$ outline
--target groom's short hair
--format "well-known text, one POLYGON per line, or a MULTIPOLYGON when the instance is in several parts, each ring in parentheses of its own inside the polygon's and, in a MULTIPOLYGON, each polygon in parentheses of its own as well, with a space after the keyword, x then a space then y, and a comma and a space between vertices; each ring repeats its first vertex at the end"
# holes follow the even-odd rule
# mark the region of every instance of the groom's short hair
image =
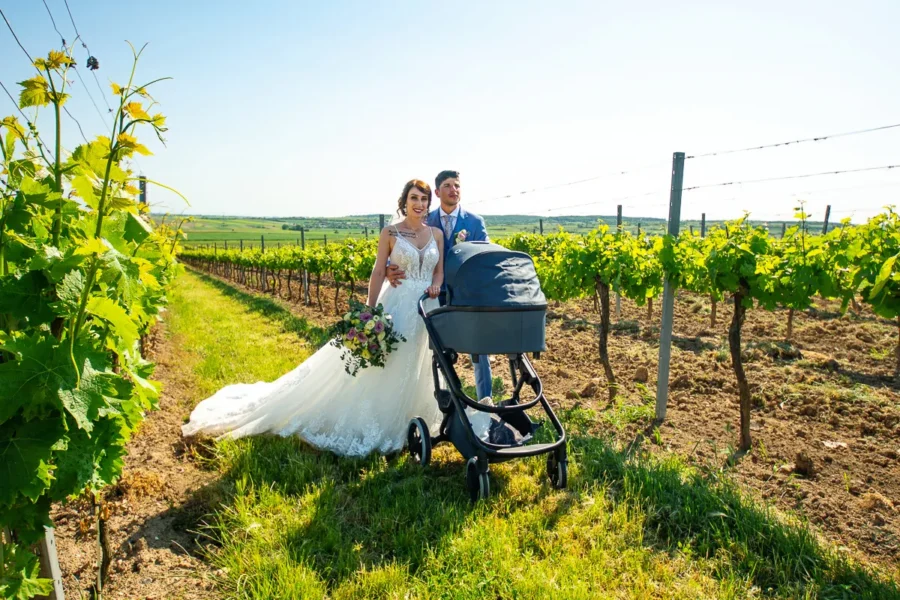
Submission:
POLYGON ((458 171, 452 170, 444 170, 437 175, 435 179, 435 190, 439 189, 442 183, 447 179, 454 178, 458 179, 460 176, 458 171))

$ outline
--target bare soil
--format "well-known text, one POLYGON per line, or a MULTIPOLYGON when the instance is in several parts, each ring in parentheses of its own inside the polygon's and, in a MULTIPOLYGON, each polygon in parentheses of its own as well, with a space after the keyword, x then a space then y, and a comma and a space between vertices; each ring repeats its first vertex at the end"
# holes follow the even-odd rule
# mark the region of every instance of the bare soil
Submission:
MULTIPOLYGON (((710 326, 710 299, 684 294, 675 303, 674 340, 666 421, 654 436, 650 419, 608 429, 624 442, 637 442, 655 452, 675 452, 703 468, 730 470, 752 493, 807 519, 816 531, 859 556, 895 569, 900 565, 900 396, 894 373, 897 326, 865 311, 840 315, 834 303, 817 302, 813 310, 795 313, 792 343, 784 343, 788 311, 769 312, 759 309, 749 310, 743 327, 744 359, 754 404, 751 420, 753 450, 730 466, 729 461, 738 443, 739 419, 738 389, 727 345, 732 308, 719 303, 717 326, 710 326)), ((537 364, 549 396, 562 405, 582 404, 612 418, 620 408, 608 402, 594 327, 600 321, 591 301, 568 303, 551 311, 548 329, 548 351, 537 364)), ((610 341, 610 356, 621 387, 621 402, 654 407, 657 379, 659 309, 649 322, 646 310, 624 300, 622 314, 610 341)))
MULTIPOLYGON (((178 599, 195 600, 220 597, 213 591, 214 575, 202 557, 203 539, 199 528, 216 492, 215 473, 203 469, 182 442, 180 427, 190 408, 184 402, 190 382, 189 374, 180 369, 178 343, 167 335, 164 324, 157 327, 152 334, 150 357, 157 365, 154 378, 163 384, 159 410, 149 413, 139 431, 129 443, 123 474, 119 482, 106 491, 104 498, 112 556, 108 578, 103 591, 106 598, 178 599)), ((56 526, 55 534, 67 598, 87 598, 96 579, 99 556, 96 525, 91 502, 82 500, 54 508, 51 516, 56 526)))

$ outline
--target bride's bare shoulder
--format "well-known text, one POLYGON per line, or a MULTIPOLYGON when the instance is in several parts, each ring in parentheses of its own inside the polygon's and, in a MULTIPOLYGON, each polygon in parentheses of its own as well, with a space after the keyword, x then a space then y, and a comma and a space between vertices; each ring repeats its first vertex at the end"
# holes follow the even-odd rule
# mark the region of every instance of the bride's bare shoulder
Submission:
POLYGON ((393 224, 384 227, 381 232, 381 238, 387 238, 393 240, 401 236, 402 232, 397 225, 393 224))

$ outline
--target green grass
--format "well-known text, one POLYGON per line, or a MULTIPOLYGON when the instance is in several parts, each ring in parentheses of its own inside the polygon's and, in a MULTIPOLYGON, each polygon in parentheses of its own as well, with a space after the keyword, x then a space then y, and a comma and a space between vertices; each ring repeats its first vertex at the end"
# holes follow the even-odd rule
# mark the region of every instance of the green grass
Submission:
POLYGON ((602 420, 616 430, 620 432, 631 424, 649 424, 655 416, 655 398, 644 384, 636 383, 639 394, 640 402, 636 404, 632 402, 622 394, 618 395, 614 405, 603 411, 602 420))
POLYGON ((890 348, 880 348, 874 347, 870 349, 870 355, 877 360, 886 360, 889 358, 891 358, 894 351, 890 348))
MULTIPOLYGON (((326 237, 329 242, 337 242, 349 239, 366 239, 362 225, 368 226, 370 239, 378 235, 378 215, 354 217, 326 218, 252 218, 205 216, 196 216, 192 222, 184 224, 183 228, 187 235, 185 245, 211 245, 237 247, 243 239, 244 247, 259 247, 263 236, 267 247, 300 243, 300 231, 283 230, 283 225, 301 225, 306 228, 305 238, 308 243, 321 243, 326 237)), ((491 238, 498 239, 520 232, 539 232, 539 221, 538 217, 486 216, 488 228, 491 238)), ((544 229, 546 233, 554 232, 561 226, 567 231, 575 233, 587 233, 596 227, 599 217, 564 217, 557 219, 544 219, 544 229)), ((625 223, 627 228, 636 231, 636 223, 625 223)), ((614 223, 614 217, 607 217, 607 223, 614 223)), ((644 231, 656 231, 645 226, 644 231)))
POLYGON ((170 307, 164 314, 170 332, 185 355, 192 378, 191 387, 197 400, 207 397, 226 384, 238 381, 249 382, 274 380, 301 362, 325 340, 325 332, 287 311, 270 298, 248 295, 204 275, 187 272, 178 278, 169 293, 170 307))
MULTIPOLYGON (((570 434, 570 490, 550 489, 541 459, 520 460, 492 467, 492 499, 471 507, 464 489, 462 459, 449 447, 438 447, 433 464, 424 470, 402 456, 350 460, 312 451, 297 440, 263 436, 216 444, 213 463, 222 475, 207 532, 219 545, 208 557, 222 572, 221 593, 228 598, 522 598, 899 598, 898 588, 818 542, 808 529, 748 500, 728 478, 716 472, 704 475, 674 458, 655 459, 639 451, 627 456, 606 441, 588 435, 598 417, 591 410, 579 409, 562 414, 570 434)), ((294 367, 308 349, 297 335, 313 335, 312 345, 323 342, 321 333, 272 302, 229 290, 226 286, 187 273, 174 287, 168 321, 202 396, 225 383, 273 378, 294 367)))

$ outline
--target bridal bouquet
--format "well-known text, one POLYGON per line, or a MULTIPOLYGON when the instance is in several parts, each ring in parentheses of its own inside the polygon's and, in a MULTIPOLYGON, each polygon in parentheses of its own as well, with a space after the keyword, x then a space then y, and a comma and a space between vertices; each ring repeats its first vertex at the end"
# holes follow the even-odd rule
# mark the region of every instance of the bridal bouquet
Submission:
POLYGON ((391 315, 385 313, 382 304, 372 309, 355 300, 350 299, 350 312, 345 314, 341 320, 332 327, 332 336, 331 345, 343 349, 342 358, 345 363, 345 371, 355 377, 360 369, 373 366, 384 367, 386 358, 401 341, 406 342, 405 338, 394 331, 391 315))

